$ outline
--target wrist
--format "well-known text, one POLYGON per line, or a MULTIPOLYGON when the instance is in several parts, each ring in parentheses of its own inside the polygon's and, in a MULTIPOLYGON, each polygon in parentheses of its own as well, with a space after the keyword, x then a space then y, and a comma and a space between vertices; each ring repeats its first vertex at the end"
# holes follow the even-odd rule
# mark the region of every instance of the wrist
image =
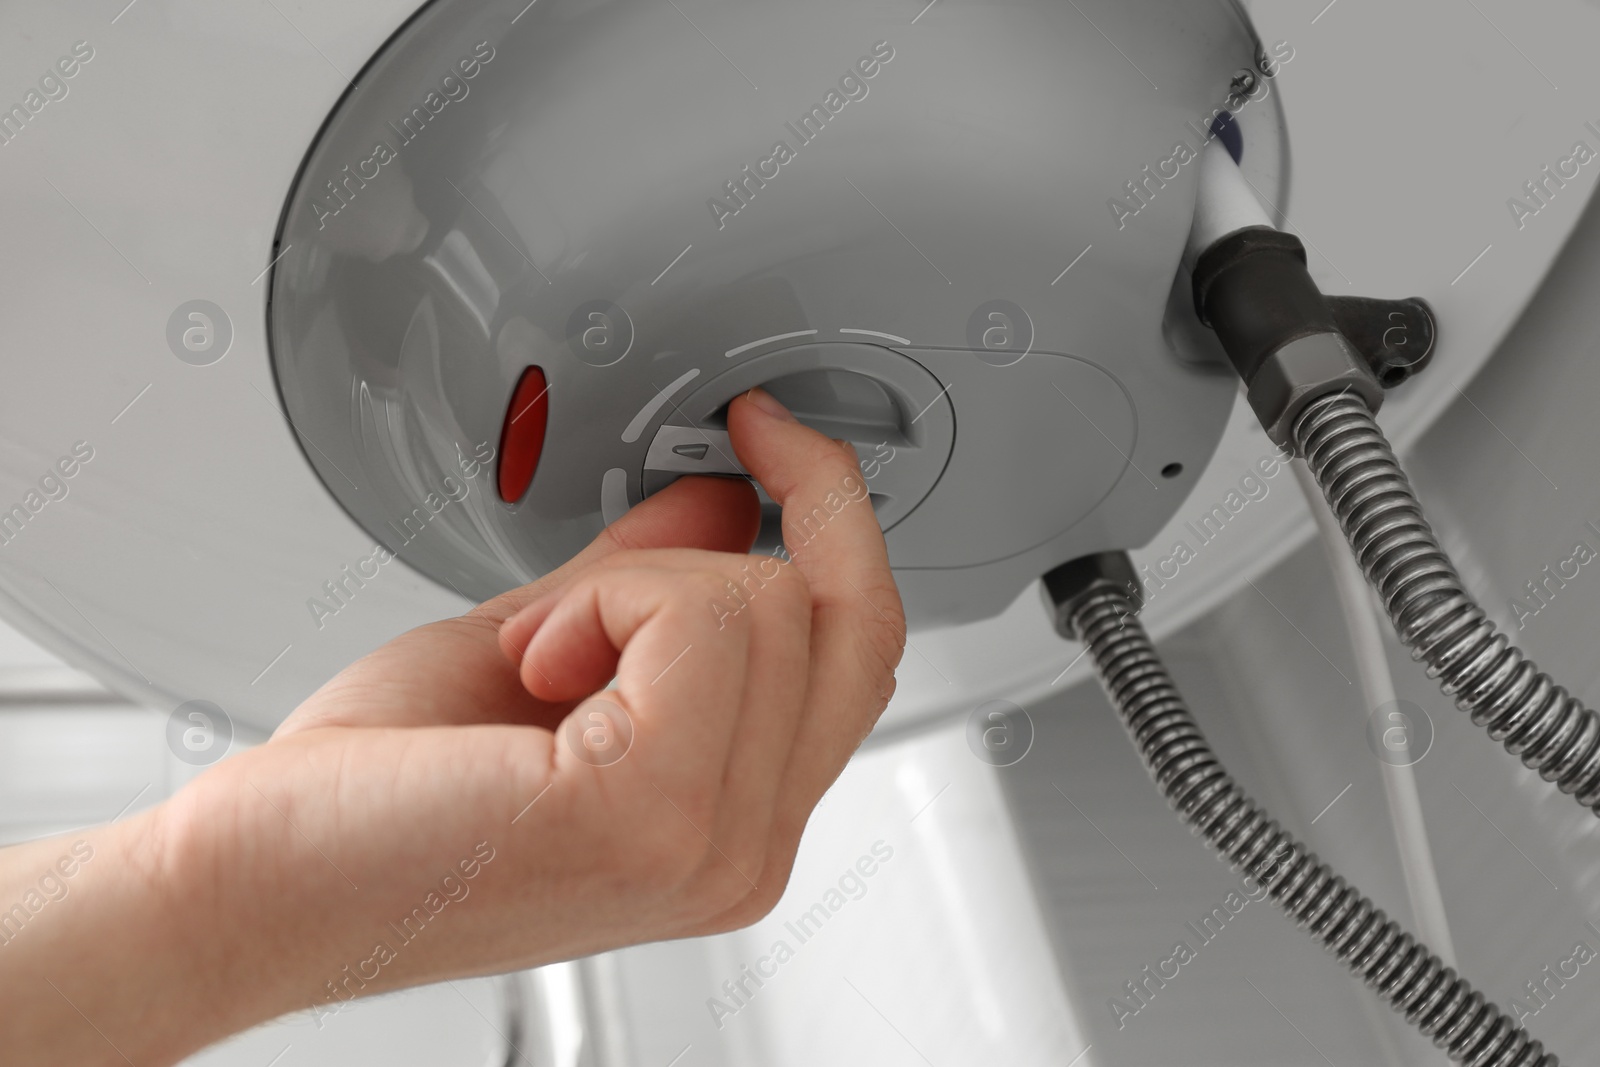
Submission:
POLYGON ((230 906, 229 860, 222 848, 223 840, 194 797, 194 782, 148 812, 128 846, 141 852, 136 862, 143 874, 144 915, 165 962, 155 990, 163 1002, 182 1004, 184 1009, 158 1021, 158 1028, 172 1031, 163 1038, 164 1053, 156 1062, 167 1063, 191 1054, 256 1021, 242 1018, 241 990, 229 967, 253 955, 242 940, 256 924, 246 909, 230 906))
POLYGON ((152 811, 143 833, 152 918, 175 965, 165 978, 188 1006, 178 1013, 184 1056, 232 1034, 309 1005, 306 989, 317 970, 317 956, 331 939, 313 927, 336 929, 340 920, 327 893, 317 891, 322 871, 311 869, 289 826, 249 785, 251 754, 244 754, 202 776, 152 811))

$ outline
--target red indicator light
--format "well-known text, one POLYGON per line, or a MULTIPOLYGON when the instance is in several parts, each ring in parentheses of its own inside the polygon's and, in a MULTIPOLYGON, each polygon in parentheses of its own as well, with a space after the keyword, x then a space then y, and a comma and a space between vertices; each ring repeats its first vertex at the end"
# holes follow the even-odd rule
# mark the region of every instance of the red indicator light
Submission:
POLYGON ((538 467, 546 434, 548 418, 548 387, 545 376, 539 367, 531 366, 524 371, 514 391, 501 436, 498 470, 498 488, 501 499, 508 503, 516 503, 526 494, 538 467))

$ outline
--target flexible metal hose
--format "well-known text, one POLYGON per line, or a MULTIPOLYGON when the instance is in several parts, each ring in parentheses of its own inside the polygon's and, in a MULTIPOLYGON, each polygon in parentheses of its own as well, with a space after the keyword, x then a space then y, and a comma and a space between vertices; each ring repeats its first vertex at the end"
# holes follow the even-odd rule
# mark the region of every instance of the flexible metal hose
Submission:
POLYGON ((1400 638, 1458 706, 1510 752, 1583 805, 1600 814, 1600 715, 1557 685, 1500 632, 1465 588, 1431 529, 1393 451, 1364 402, 1348 393, 1334 393, 1312 402, 1293 424, 1294 443, 1313 473, 1369 581, 1375 586, 1400 638))
POLYGON ((1252 877, 1292 918, 1458 1063, 1481 1067, 1558 1067, 1558 1059, 1430 951, 1266 815, 1229 776, 1212 751, 1161 662, 1126 593, 1109 584, 1098 584, 1064 607, 1066 624, 1087 646, 1101 680, 1152 776, 1182 819, 1238 871, 1252 877))

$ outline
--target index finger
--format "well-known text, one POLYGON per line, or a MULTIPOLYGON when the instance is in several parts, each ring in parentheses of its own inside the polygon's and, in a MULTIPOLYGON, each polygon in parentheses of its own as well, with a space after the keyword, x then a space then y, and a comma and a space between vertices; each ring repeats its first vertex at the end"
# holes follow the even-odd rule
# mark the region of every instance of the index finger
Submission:
POLYGON ((819 728, 838 741, 846 757, 863 739, 892 694, 893 673, 903 651, 906 633, 903 607, 890 568, 886 545, 854 450, 800 424, 769 394, 757 389, 733 401, 728 416, 731 441, 739 459, 781 507, 784 546, 809 583, 813 604, 810 718, 822 717, 819 728))

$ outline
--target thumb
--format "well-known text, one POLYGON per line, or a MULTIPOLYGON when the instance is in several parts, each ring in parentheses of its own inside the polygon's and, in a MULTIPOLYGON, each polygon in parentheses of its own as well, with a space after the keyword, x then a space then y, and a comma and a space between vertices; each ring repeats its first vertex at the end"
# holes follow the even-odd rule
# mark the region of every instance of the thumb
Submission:
MULTIPOLYGON (((640 503, 606 528, 587 547, 562 566, 534 582, 509 591, 482 604, 472 612, 499 627, 525 606, 568 585, 576 576, 599 561, 619 551, 656 548, 690 548, 741 553, 748 552, 758 532, 760 520, 759 506, 753 487, 743 479, 715 477, 684 477, 640 503)), ((520 659, 520 643, 506 652, 520 659)), ((502 635, 502 646, 513 635, 502 635)))

